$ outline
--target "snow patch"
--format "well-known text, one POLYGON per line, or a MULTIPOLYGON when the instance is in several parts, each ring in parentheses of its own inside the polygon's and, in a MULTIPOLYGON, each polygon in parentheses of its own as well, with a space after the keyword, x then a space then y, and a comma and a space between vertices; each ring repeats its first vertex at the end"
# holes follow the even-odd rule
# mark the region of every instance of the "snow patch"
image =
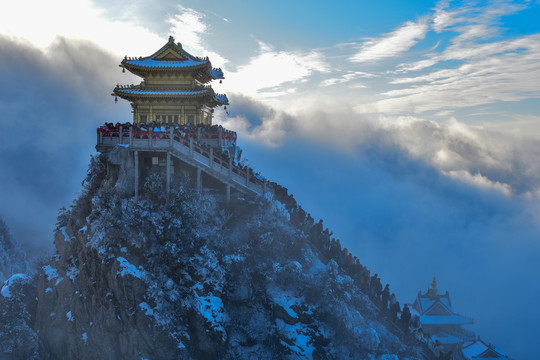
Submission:
POLYGON ((240 262, 245 260, 245 257, 241 256, 237 254, 233 254, 235 255, 228 255, 224 257, 224 261, 225 263, 231 265, 229 264, 240 262))
POLYGON ((135 277, 141 279, 144 272, 143 268, 141 266, 138 268, 133 265, 134 264, 129 263, 126 259, 122 257, 118 257, 117 260, 120 264, 120 269, 117 273, 122 275, 123 276, 130 275, 135 277))
POLYGON ((313 341, 308 333, 309 329, 305 328, 303 324, 299 323, 292 325, 287 324, 280 319, 277 319, 276 324, 281 334, 286 337, 288 341, 281 340, 282 345, 286 346, 294 353, 304 358, 312 358, 313 349, 313 341))
POLYGON ((80 230, 79 228, 79 233, 84 234, 86 233, 88 229, 87 230, 87 226, 82 227, 80 230))
POLYGON ((3 297, 7 298, 12 296, 11 294, 10 287, 16 283, 18 283, 22 284, 27 283, 30 279, 29 275, 23 274, 14 274, 16 275, 12 275, 9 279, 5 281, 0 292, 3 297))
MULTIPOLYGON (((221 332, 223 340, 225 340, 226 333, 224 327, 221 325, 226 321, 226 317, 224 313, 223 304, 221 298, 214 296, 210 294, 206 296, 202 296, 198 295, 196 291, 194 291, 195 299, 195 305, 201 315, 210 323, 212 328, 217 331, 221 332)), ((195 284, 191 289, 198 290, 202 290, 203 288, 201 284, 195 284)))
POLYGON ((42 268, 44 271, 47 277, 47 280, 50 281, 53 279, 58 277, 58 273, 56 269, 53 268, 49 265, 47 265, 42 268))
POLYGON ((48 292, 52 292, 52 288, 48 287, 49 288, 46 288, 45 292, 48 293, 48 292))
POLYGON ((290 317, 296 318, 298 317, 297 313, 293 310, 290 308, 294 305, 297 305, 301 300, 294 296, 280 291, 280 292, 272 294, 274 302, 283 308, 287 312, 290 317))
POLYGON ((152 316, 154 315, 154 311, 150 306, 150 305, 145 302, 143 302, 139 304, 140 309, 146 313, 144 314, 148 316, 152 316))
POLYGON ((74 319, 72 315, 71 311, 70 311, 66 313, 66 316, 69 321, 72 322, 74 321, 74 319))
POLYGON ((59 277, 57 270, 53 268, 49 265, 47 265, 42 268, 44 271, 47 277, 47 280, 50 281, 56 278, 57 279, 55 283, 55 285, 58 285, 63 279, 63 277, 59 277))
POLYGON ((85 344, 87 344, 87 341, 88 337, 86 332, 82 334, 82 339, 85 344))
POLYGON ((222 300, 215 296, 210 295, 210 296, 198 296, 199 306, 199 311, 210 323, 216 327, 220 327, 220 323, 224 321, 223 307, 222 300))
POLYGON ((64 237, 64 241, 66 242, 70 242, 71 240, 71 239, 67 234, 65 230, 66 230, 66 227, 64 226, 59 229, 64 237))
POLYGON ((391 354, 383 354, 377 359, 380 360, 399 360, 399 357, 397 355, 391 354))

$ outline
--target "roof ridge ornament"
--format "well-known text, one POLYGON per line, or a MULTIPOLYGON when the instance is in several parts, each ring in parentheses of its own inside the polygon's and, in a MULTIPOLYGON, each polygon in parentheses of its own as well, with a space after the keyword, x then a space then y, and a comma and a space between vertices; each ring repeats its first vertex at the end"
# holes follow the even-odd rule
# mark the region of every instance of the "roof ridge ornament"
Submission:
POLYGON ((436 277, 434 276, 431 283, 431 287, 428 291, 429 296, 431 300, 433 300, 437 297, 437 293, 438 293, 436 277))

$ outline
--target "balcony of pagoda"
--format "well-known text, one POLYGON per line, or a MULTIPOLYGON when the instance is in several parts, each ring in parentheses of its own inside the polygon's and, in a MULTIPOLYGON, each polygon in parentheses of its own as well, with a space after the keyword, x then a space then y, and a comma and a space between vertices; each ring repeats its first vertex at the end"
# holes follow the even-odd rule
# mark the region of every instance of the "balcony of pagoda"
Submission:
MULTIPOLYGON (((235 137, 227 139, 224 134, 234 134, 221 128, 214 132, 197 128, 191 129, 192 131, 185 133, 176 132, 172 127, 166 131, 142 130, 134 130, 131 126, 128 130, 122 127, 118 129, 108 130, 97 128, 97 142, 96 149, 101 152, 106 152, 117 146, 123 147, 136 152, 164 152, 196 168, 197 172, 197 188, 200 189, 200 172, 203 171, 210 176, 227 185, 227 198, 229 198, 230 187, 244 193, 263 195, 269 191, 266 180, 262 179, 250 169, 235 163, 230 156, 224 157, 220 150, 227 146, 235 143, 235 137)), ((170 183, 169 174, 166 183, 170 183)))

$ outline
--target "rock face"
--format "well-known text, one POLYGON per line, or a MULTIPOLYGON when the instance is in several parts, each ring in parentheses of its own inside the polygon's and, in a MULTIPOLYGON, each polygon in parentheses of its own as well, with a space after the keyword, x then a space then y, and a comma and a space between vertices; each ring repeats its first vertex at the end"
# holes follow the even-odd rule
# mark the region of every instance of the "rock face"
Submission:
POLYGON ((101 155, 93 159, 82 194, 71 209, 60 214, 55 238, 56 254, 41 270, 37 283, 37 303, 35 327, 46 353, 55 359, 350 359, 423 359, 422 348, 386 321, 372 301, 339 262, 324 254, 314 243, 313 223, 304 228, 292 225, 290 211, 277 201, 263 198, 237 198, 226 204, 217 203, 213 197, 200 194, 181 184, 176 184, 167 196, 159 174, 148 175, 140 200, 135 201, 127 190, 129 171, 122 166, 127 150, 121 149, 108 157, 101 155))
POLYGON ((36 328, 39 329, 40 338, 54 358, 79 359, 107 359, 152 357, 165 359, 174 357, 174 353, 168 352, 160 339, 168 338, 153 328, 152 319, 145 315, 138 307, 146 292, 147 286, 138 274, 125 273, 122 263, 111 257, 104 257, 93 247, 89 246, 85 229, 74 230, 73 224, 69 223, 55 234, 55 244, 58 252, 50 263, 43 268, 43 273, 38 282, 37 288, 39 300, 37 306, 36 328), (145 349, 145 353, 141 353, 139 349, 145 349))
POLYGON ((5 222, 0 218, 0 359, 40 359, 40 353, 38 336, 32 328, 35 318, 35 289, 34 280, 31 276, 19 273, 28 269, 25 254, 17 242, 13 240, 5 222))
POLYGON ((40 346, 37 334, 31 327, 35 318, 35 287, 33 283, 33 279, 29 276, 24 274, 15 274, 5 281, 1 289, 0 296, 0 359, 40 359, 40 346))
POLYGON ((18 244, 12 237, 7 226, 0 216, 0 283, 3 282, 13 274, 15 273, 24 272, 26 269, 26 261, 24 252, 21 249, 18 244))

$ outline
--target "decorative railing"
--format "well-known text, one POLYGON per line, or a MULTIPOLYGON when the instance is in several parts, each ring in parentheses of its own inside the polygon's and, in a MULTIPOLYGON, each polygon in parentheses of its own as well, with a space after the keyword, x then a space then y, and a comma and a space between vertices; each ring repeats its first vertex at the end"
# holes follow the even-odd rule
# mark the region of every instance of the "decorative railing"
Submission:
MULTIPOLYGON (((176 137, 185 135, 184 136, 196 138, 199 141, 208 139, 209 140, 220 140, 224 147, 236 143, 237 136, 235 132, 225 130, 209 130, 202 128, 190 128, 188 129, 174 130, 172 134, 176 137)), ((170 135, 170 130, 166 131, 154 131, 151 129, 145 130, 122 129, 122 135, 129 136, 130 130, 135 138, 146 138, 151 135, 155 138, 168 138, 170 135)), ((112 129, 97 128, 97 133, 105 137, 118 137, 120 134, 120 130, 116 129, 112 129)))
POLYGON ((97 128, 98 146, 107 146, 126 145, 138 149, 153 149, 157 148, 174 150, 175 152, 180 154, 195 161, 199 164, 216 172, 222 176, 229 179, 242 186, 262 195, 267 192, 267 182, 254 174, 253 170, 242 166, 234 162, 232 158, 223 156, 220 154, 214 154, 214 148, 205 144, 194 140, 197 138, 205 139, 206 136, 210 137, 234 133, 230 132, 222 132, 212 131, 194 132, 198 135, 193 137, 193 132, 187 132, 182 131, 183 135, 171 129, 167 131, 137 130, 130 128, 127 130, 122 128, 113 130, 97 128))

